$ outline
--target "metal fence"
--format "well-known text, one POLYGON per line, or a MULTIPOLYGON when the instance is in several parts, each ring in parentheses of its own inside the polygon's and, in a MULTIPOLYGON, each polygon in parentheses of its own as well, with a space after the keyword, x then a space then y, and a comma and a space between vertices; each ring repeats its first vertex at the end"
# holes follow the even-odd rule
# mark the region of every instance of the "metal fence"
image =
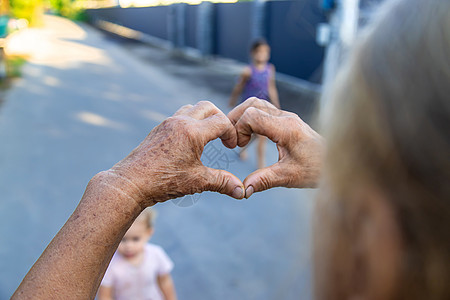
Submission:
POLYGON ((295 1, 256 1, 232 3, 214 3, 204 2, 198 5, 176 4, 165 6, 138 8, 122 8, 118 7, 86 10, 94 23, 99 20, 106 21, 139 31, 146 34, 171 43, 174 47, 182 49, 191 48, 206 56, 216 55, 233 59, 243 62, 249 62, 249 46, 255 38, 265 37, 272 48, 271 60, 279 72, 299 78, 317 83, 321 81, 324 49, 316 44, 316 29, 318 24, 327 21, 316 0, 297 0, 295 1))

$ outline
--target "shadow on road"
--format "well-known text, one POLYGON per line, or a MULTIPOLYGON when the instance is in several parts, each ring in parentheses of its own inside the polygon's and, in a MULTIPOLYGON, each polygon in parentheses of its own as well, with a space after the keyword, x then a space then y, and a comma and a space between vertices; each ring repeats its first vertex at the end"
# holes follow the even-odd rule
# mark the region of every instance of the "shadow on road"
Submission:
MULTIPOLYGON (((0 300, 12 294, 28 270, 77 205, 90 178, 99 171, 107 169, 124 157, 145 138, 149 131, 181 106, 201 100, 212 100, 221 109, 226 110, 230 91, 240 71, 240 65, 219 60, 202 61, 185 57, 153 47, 103 34, 84 24, 75 24, 61 18, 51 17, 47 27, 24 37, 36 42, 28 47, 40 51, 24 66, 23 75, 6 94, 7 101, 0 110, 0 195, 0 300)), ((311 298, 310 245, 310 218, 314 194, 314 190, 282 189, 278 188, 253 195, 251 199, 238 201, 217 193, 203 193, 185 208, 170 201, 156 206, 159 216, 152 241, 164 248, 175 263, 173 277, 181 299, 256 299, 261 300, 311 298)), ((255 160, 240 161, 233 150, 225 149, 217 139, 205 154, 210 156, 209 163, 214 164, 218 156, 208 151, 219 150, 220 158, 227 158, 225 168, 243 180, 256 166, 255 160)), ((283 108, 296 112, 307 121, 310 117, 314 106, 314 99, 304 97, 294 89, 289 89, 280 84, 279 89, 283 108)), ((268 158, 277 159, 276 147, 266 149, 268 158)))

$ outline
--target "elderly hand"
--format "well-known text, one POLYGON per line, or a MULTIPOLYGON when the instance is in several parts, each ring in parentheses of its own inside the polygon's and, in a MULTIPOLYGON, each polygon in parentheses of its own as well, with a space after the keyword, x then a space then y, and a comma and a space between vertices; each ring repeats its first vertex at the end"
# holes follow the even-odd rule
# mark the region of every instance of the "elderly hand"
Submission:
POLYGON ((247 176, 243 183, 246 189, 246 199, 254 193, 274 187, 293 187, 300 188, 315 187, 319 180, 323 145, 323 138, 295 114, 280 110, 267 101, 254 98, 250 98, 230 112, 227 116, 235 126, 237 133, 237 145, 244 148, 249 142, 253 132, 267 137, 276 143, 279 153, 279 161, 271 166, 258 170, 247 176))
POLYGON ((142 206, 147 206, 170 199, 190 194, 199 193, 205 191, 215 191, 239 199, 244 197, 243 184, 237 177, 226 171, 209 168, 203 165, 200 160, 204 147, 208 142, 217 138, 221 138, 224 145, 230 148, 234 148, 237 142, 236 131, 229 119, 215 106, 211 102, 201 101, 194 106, 190 105, 183 106, 172 116, 153 129, 141 144, 126 157, 105 173, 119 177, 136 192, 138 201, 142 201, 142 206))

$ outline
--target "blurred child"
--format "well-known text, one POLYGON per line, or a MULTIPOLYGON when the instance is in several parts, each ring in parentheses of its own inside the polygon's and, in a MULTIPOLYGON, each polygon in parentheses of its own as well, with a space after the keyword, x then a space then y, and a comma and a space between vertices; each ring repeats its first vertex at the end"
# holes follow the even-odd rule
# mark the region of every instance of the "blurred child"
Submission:
MULTIPOLYGON (((251 57, 251 65, 245 67, 238 82, 234 88, 231 95, 229 105, 233 108, 236 104, 240 95, 241 97, 240 102, 242 102, 248 98, 255 97, 269 101, 278 108, 280 107, 275 81, 275 67, 268 62, 270 58, 270 47, 265 40, 261 39, 256 41, 252 44, 250 53, 251 57)), ((257 136, 258 144, 258 167, 262 169, 265 165, 265 137, 261 136, 257 136)), ((246 159, 246 154, 245 150, 241 150, 240 155, 241 159, 246 159)))
POLYGON ((170 273, 173 267, 173 263, 162 248, 156 245, 148 243, 153 233, 153 225, 154 213, 149 207, 142 212, 129 229, 124 236, 117 249, 106 272, 98 292, 98 300, 122 299, 127 300, 141 299, 158 300, 162 299, 169 300, 176 300, 176 295, 174 285, 170 273))

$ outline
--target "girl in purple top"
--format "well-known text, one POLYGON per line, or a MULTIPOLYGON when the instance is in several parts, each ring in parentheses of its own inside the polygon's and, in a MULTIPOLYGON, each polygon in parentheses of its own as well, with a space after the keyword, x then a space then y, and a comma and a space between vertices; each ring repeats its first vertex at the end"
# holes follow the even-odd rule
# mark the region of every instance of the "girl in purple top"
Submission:
MULTIPOLYGON (((276 90, 275 77, 275 68, 272 64, 268 63, 270 56, 270 47, 265 40, 257 40, 252 44, 250 53, 252 62, 250 66, 246 66, 243 71, 238 82, 232 92, 229 103, 231 107, 235 106, 240 95, 241 95, 240 103, 251 97, 255 97, 269 101, 278 108, 280 108, 277 89, 276 90)), ((265 165, 265 137, 261 136, 257 136, 258 142, 258 167, 262 169, 265 165)), ((240 155, 241 159, 246 159, 247 156, 245 150, 241 150, 240 155)))

